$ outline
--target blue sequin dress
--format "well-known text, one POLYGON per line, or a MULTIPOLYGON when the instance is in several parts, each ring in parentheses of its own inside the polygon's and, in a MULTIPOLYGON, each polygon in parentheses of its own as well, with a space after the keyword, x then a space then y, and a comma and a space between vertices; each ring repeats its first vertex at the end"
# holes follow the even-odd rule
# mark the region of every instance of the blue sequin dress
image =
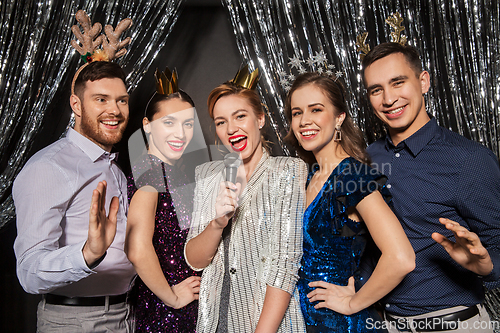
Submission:
MULTIPOLYGON (((354 221, 348 218, 347 209, 355 206, 366 196, 376 190, 380 190, 386 200, 390 200, 390 195, 385 186, 386 177, 382 175, 367 165, 361 163, 353 158, 349 157, 340 162, 338 166, 334 169, 318 194, 305 211, 303 220, 304 242, 302 264, 299 274, 300 278, 298 285, 302 312, 309 332, 339 332, 343 333, 366 332, 377 332, 369 329, 372 325, 366 325, 375 320, 381 320, 372 315, 374 309, 366 309, 352 315, 343 315, 326 308, 317 309, 313 306, 319 302, 310 303, 306 295, 314 289, 307 285, 313 281, 323 281, 339 285, 347 285, 349 277, 354 276, 358 288, 361 281, 359 269, 360 259, 367 244, 371 239, 364 223, 354 221)), ((309 175, 307 185, 318 168, 316 166, 309 175)))
MULTIPOLYGON (((170 286, 177 284, 192 275, 201 275, 189 268, 184 257, 184 246, 188 231, 188 221, 192 212, 193 188, 189 186, 188 177, 178 168, 164 163, 154 155, 147 155, 138 163, 133 166, 133 172, 128 178, 128 193, 129 201, 138 188, 148 185, 154 187, 158 192, 157 210, 155 217, 155 227, 152 241, 163 272, 170 286), (184 225, 183 229, 179 225, 184 225)), ((129 297, 135 321, 135 332, 155 332, 184 333, 195 332, 198 307, 198 301, 193 302, 182 308, 176 309, 166 306, 144 283, 138 275, 130 292, 129 297)))

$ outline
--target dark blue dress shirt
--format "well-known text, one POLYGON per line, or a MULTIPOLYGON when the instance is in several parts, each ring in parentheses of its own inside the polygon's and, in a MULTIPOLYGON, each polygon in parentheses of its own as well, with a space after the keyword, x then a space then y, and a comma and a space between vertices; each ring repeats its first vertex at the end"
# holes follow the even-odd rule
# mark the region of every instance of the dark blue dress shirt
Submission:
POLYGON ((374 143, 367 149, 374 163, 373 167, 388 177, 388 187, 392 194, 394 211, 401 223, 416 253, 416 268, 383 300, 386 305, 386 311, 399 316, 411 316, 460 305, 467 306, 480 303, 484 300, 483 281, 494 281, 500 277, 500 171, 497 157, 485 147, 437 125, 435 119, 431 119, 428 123, 407 139, 394 146, 389 136, 374 143), (439 232, 454 242, 453 234, 438 221, 441 216, 457 222, 479 235, 482 243, 488 250, 494 265, 493 272, 485 277, 479 277, 474 273, 463 268, 452 260, 444 248, 431 238, 432 232, 439 232))

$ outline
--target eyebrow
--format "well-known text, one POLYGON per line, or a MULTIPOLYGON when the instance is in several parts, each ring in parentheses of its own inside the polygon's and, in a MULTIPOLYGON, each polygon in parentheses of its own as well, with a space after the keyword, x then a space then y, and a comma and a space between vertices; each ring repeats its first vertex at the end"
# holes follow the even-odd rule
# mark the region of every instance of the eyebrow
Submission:
MULTIPOLYGON (((109 94, 95 93, 97 94, 92 94, 91 97, 102 97, 109 98, 110 96, 109 94)), ((122 95, 117 97, 117 99, 125 99, 123 98, 129 99, 130 95, 128 94, 124 95, 122 95)))
MULTIPOLYGON (((307 107, 310 107, 308 108, 313 107, 319 105, 324 107, 325 106, 321 103, 319 102, 317 103, 313 103, 308 105, 307 107)), ((296 109, 300 109, 300 107, 296 106, 297 107, 293 107, 292 110, 296 109)))
MULTIPOLYGON (((170 119, 174 120, 178 120, 178 118, 172 115, 168 115, 164 116, 158 119, 163 120, 170 119)), ((193 118, 189 118, 183 121, 185 124, 185 122, 194 121, 194 116, 193 118)))
MULTIPOLYGON (((389 83, 393 83, 401 80, 405 80, 408 79, 408 76, 404 75, 399 75, 401 76, 397 76, 389 80, 389 83)), ((366 88, 368 92, 374 89, 383 86, 380 84, 375 84, 366 88)))
MULTIPOLYGON (((249 112, 245 109, 238 109, 231 113, 231 116, 233 116, 238 113, 240 112, 244 112, 248 113, 249 112)), ((220 119, 225 119, 224 117, 220 116, 217 117, 216 118, 215 116, 214 121, 220 119)))

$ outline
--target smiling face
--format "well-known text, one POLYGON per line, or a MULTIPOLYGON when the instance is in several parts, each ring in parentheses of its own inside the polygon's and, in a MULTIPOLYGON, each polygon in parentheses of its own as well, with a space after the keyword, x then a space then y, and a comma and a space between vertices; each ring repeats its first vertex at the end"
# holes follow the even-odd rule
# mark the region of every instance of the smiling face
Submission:
POLYGON ((129 116, 129 107, 128 103, 129 97, 125 85, 121 79, 117 78, 105 78, 95 81, 87 81, 81 99, 75 95, 70 96, 70 104, 76 116, 75 121, 75 130, 89 139, 107 151, 111 151, 112 146, 120 141, 127 124, 129 116))
POLYGON ((290 104, 291 108, 291 128, 300 145, 307 151, 311 151, 316 156, 323 151, 330 152, 335 151, 337 144, 333 139, 335 132, 335 127, 341 126, 345 117, 345 113, 338 113, 332 103, 318 86, 314 84, 307 84, 295 90, 291 96, 290 104))
POLYGON ((194 125, 194 109, 189 103, 178 98, 173 98, 168 100, 159 102, 158 106, 159 111, 155 113, 151 122, 145 117, 143 120, 144 131, 148 134, 149 152, 159 158, 166 163, 172 165, 181 157, 193 137, 194 125))
POLYGON ((265 119, 264 113, 259 117, 256 115, 252 107, 244 97, 232 94, 224 96, 218 99, 213 108, 213 114, 217 135, 222 142, 230 151, 234 151, 240 153, 244 164, 254 162, 258 163, 262 155, 262 146, 260 132, 260 128, 264 125, 265 119))
POLYGON ((427 92, 429 88, 429 73, 423 70, 418 76, 413 70, 403 54, 399 53, 393 53, 374 62, 365 69, 364 74, 364 78, 367 91, 370 102, 377 117, 387 125, 394 145, 406 139, 427 123, 429 117, 426 112, 423 94, 427 92))

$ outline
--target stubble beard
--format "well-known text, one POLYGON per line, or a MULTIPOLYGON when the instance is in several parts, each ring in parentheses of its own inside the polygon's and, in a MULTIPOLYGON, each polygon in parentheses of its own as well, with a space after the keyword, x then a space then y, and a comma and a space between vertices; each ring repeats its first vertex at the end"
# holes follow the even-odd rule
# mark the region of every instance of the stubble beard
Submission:
POLYGON ((81 130, 82 134, 103 148, 106 147, 112 146, 120 141, 122 137, 128 121, 120 113, 120 116, 114 118, 120 121, 119 128, 114 135, 109 136, 102 132, 99 126, 99 116, 95 120, 89 117, 82 103, 81 118, 81 130))

